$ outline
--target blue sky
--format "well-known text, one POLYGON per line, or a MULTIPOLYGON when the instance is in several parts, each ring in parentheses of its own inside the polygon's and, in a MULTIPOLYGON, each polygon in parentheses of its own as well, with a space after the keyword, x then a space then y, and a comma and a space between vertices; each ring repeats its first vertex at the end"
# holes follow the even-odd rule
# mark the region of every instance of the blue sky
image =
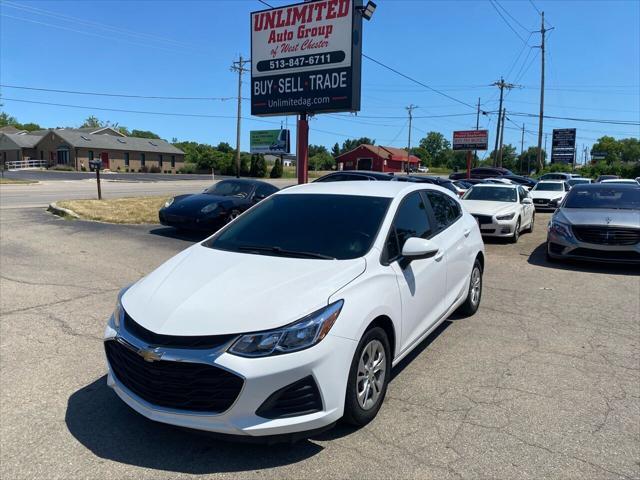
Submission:
MULTIPOLYGON (((483 110, 497 110, 498 89, 489 85, 504 75, 506 80, 523 86, 506 95, 507 112, 538 113, 540 65, 539 48, 540 34, 526 32, 540 29, 540 18, 534 7, 545 11, 548 26, 556 27, 548 36, 546 114, 562 117, 640 121, 640 1, 500 1, 497 7, 517 33, 513 32, 488 0, 462 1, 379 0, 373 19, 364 26, 364 53, 462 101, 474 105, 480 97, 483 110)), ((235 97, 238 78, 228 67, 239 54, 249 57, 249 12, 265 8, 256 0, 212 1, 35 1, 0 0, 0 84, 7 85, 152 96, 235 97)), ((0 87, 3 109, 23 122, 33 121, 45 126, 77 126, 90 114, 128 127, 155 131, 163 137, 212 143, 227 141, 235 146, 235 100, 158 100, 65 94, 0 87), (94 110, 19 102, 10 99, 126 110, 211 115, 221 118, 195 118, 94 110)), ((476 127, 474 111, 363 59, 362 108, 358 118, 341 115, 318 115, 310 121, 310 142, 330 146, 347 138, 370 136, 382 145, 407 146, 406 105, 416 104, 413 143, 433 129, 450 138, 452 130, 476 127), (470 114, 445 118, 418 118, 426 115, 470 114)), ((577 127, 577 144, 589 146, 604 133, 619 138, 640 135, 640 127, 546 119, 545 133, 554 128, 577 127)), ((525 148, 536 143, 537 119, 510 115, 504 141, 520 146, 520 133, 516 126, 525 123, 525 148)), ((251 118, 247 101, 243 102, 242 147, 248 149, 249 129, 277 128, 282 120, 294 128, 294 118, 251 118)), ((490 146, 494 142, 496 115, 481 117, 481 125, 490 129, 490 146)), ((250 97, 249 78, 246 74, 243 96, 250 97)), ((272 0, 274 7, 291 2, 272 0)))

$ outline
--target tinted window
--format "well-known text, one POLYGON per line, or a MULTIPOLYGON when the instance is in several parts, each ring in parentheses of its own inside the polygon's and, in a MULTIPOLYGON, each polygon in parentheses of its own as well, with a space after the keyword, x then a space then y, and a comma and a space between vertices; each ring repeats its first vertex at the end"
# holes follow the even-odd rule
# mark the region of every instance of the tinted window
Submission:
POLYGON ((626 189, 611 187, 613 188, 586 189, 577 187, 569 192, 563 208, 615 209, 621 209, 640 210, 640 188, 632 188, 626 189))
POLYGON ((523 187, 519 187, 520 202, 523 199, 528 197, 528 192, 523 187))
POLYGON ((327 182, 348 181, 366 181, 371 180, 367 177, 362 175, 350 174, 338 174, 334 175, 329 175, 319 179, 315 182, 327 182))
POLYGON ((464 200, 479 200, 486 201, 509 202, 515 202, 517 201, 515 188, 510 187, 486 186, 476 185, 466 192, 466 193, 463 197, 464 200))
POLYGON ((398 240, 398 249, 401 252, 405 242, 409 238, 413 237, 428 238, 432 230, 431 226, 429 223, 425 202, 419 192, 414 192, 404 199, 396 215, 394 225, 398 240))
POLYGON ((438 192, 428 191, 426 193, 430 202, 437 223, 438 231, 446 228, 453 223, 460 216, 461 212, 460 208, 457 202, 449 197, 438 192))
POLYGON ((452 192, 457 195, 457 191, 453 183, 454 182, 442 182, 438 185, 449 190, 452 192))
POLYGON ((253 188, 253 185, 249 183, 230 180, 226 181, 222 181, 208 188, 205 193, 214 195, 246 198, 251 192, 253 188))
POLYGON ((533 189, 533 190, 540 191, 563 191, 563 184, 561 183, 538 183, 533 189))
POLYGON ((256 254, 285 256, 297 258, 320 256, 341 259, 350 259, 360 257, 369 251, 387 211, 390 202, 388 198, 348 195, 316 194, 282 194, 269 197, 241 216, 212 239, 202 244, 215 249, 256 254))
POLYGON ((260 184, 256 189, 255 196, 264 198, 270 195, 276 191, 277 189, 271 185, 267 184, 260 184))

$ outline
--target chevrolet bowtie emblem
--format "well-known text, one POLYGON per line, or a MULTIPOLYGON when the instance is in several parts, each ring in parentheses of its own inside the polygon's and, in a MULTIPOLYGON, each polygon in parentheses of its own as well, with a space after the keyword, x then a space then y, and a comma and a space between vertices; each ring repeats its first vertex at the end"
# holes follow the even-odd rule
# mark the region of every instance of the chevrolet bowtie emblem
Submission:
POLYGON ((153 362, 161 360, 162 356, 163 356, 163 352, 158 352, 157 350, 143 349, 139 349, 138 354, 147 362, 153 362))

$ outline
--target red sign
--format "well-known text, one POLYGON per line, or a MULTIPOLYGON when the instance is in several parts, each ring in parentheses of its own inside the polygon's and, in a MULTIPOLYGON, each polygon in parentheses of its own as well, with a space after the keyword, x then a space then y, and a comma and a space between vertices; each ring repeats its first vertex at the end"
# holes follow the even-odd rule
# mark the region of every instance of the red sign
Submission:
POLYGON ((453 131, 453 150, 488 150, 488 130, 468 130, 466 131, 453 131))

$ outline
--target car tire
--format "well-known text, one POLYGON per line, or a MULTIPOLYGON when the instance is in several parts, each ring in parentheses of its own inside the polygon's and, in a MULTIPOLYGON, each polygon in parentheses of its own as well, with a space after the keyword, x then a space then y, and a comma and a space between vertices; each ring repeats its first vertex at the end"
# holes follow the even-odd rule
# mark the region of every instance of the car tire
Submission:
POLYGON ((521 220, 522 219, 518 218, 514 231, 513 235, 509 239, 511 243, 517 243, 520 235, 521 220))
POLYGON ((532 216, 530 224, 528 228, 527 229, 527 233, 532 233, 534 229, 535 217, 535 212, 532 216))
POLYGON ((233 220, 240 215, 240 212, 238 210, 234 209, 228 214, 227 219, 227 223, 231 222, 233 220))
POLYGON ((545 245, 545 253, 546 259, 548 263, 557 263, 558 261, 557 259, 552 257, 549 252, 549 243, 548 241, 545 245))
POLYGON ((377 414, 384 400, 391 372, 391 366, 392 360, 390 344, 386 333, 381 327, 374 327, 366 332, 358 344, 350 368, 345 400, 344 421, 352 425, 361 427, 370 422, 377 414), (384 365, 380 368, 382 361, 384 365))
POLYGON ((458 308, 458 312, 465 316, 473 316, 477 311, 481 302, 483 282, 482 275, 483 277, 483 270, 480 261, 476 259, 473 266, 470 278, 468 293, 464 303, 458 308))

